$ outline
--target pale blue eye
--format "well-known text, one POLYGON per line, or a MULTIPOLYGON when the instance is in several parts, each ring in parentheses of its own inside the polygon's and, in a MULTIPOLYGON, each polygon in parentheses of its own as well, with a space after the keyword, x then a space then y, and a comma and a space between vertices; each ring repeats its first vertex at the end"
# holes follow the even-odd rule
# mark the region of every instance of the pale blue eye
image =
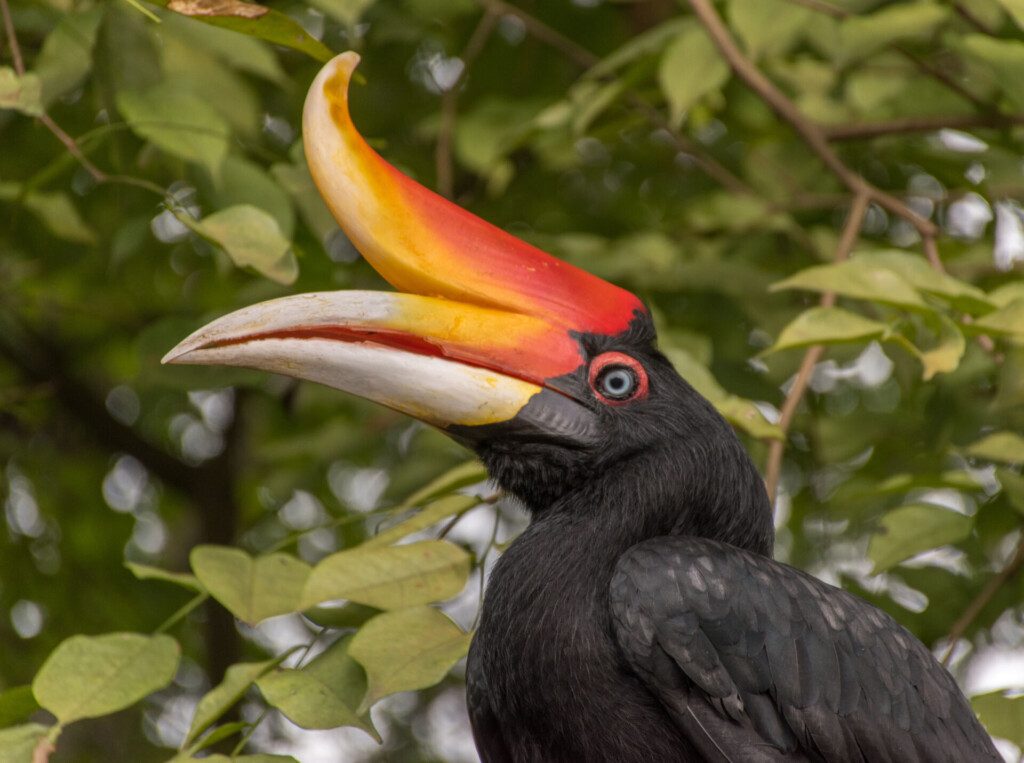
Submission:
POLYGON ((639 384, 634 371, 626 366, 610 366, 602 371, 597 381, 598 391, 607 398, 615 400, 621 400, 629 398, 635 391, 639 384))

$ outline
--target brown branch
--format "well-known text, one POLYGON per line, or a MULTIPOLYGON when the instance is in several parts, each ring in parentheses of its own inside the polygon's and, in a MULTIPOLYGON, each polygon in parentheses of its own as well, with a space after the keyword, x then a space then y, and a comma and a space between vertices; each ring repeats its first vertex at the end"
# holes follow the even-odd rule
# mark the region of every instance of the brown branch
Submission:
POLYGON ((875 187, 846 165, 831 146, 826 135, 821 128, 806 118, 794 103, 741 51, 712 4, 710 0, 689 0, 692 9, 725 59, 740 78, 800 135, 811 150, 840 180, 854 195, 863 195, 880 206, 911 223, 923 238, 935 237, 939 231, 936 225, 914 211, 897 198, 875 187))
POLYGON ((1018 543, 1015 554, 1006 565, 993 577, 989 580, 978 594, 968 605, 962 614, 954 623, 947 638, 948 642, 947 650, 942 659, 942 665, 948 665, 958 642, 1002 587, 1013 579, 1024 566, 1024 535, 1018 543))
MULTIPOLYGON (((77 144, 51 117, 44 113, 38 117, 41 123, 64 145, 75 159, 86 169, 97 183, 106 181, 106 175, 87 159, 77 144)), ((14 68, 19 77, 25 76, 24 62, 10 12, 8 0, 0 0, 0 10, 12 57, 14 68)))
POLYGON ((860 139, 869 139, 882 136, 931 131, 946 129, 998 128, 1024 124, 1024 114, 1005 115, 999 114, 968 114, 962 115, 934 116, 901 118, 887 121, 845 125, 824 126, 821 128, 830 141, 840 141, 860 139))
POLYGON ((443 93, 441 107, 441 118, 435 150, 435 162, 438 193, 450 199, 453 194, 453 170, 452 147, 456 121, 459 92, 468 75, 469 67, 481 53, 496 24, 498 17, 494 10, 488 7, 471 35, 461 56, 463 67, 458 77, 451 87, 443 93))
MULTIPOLYGON (((809 384, 814 368, 824 351, 824 345, 814 345, 807 350, 781 408, 778 426, 782 433, 782 437, 771 441, 765 468, 765 483, 770 500, 774 506, 781 472, 782 462, 786 444, 786 438, 796 412, 809 384)), ((841 262, 847 260, 855 245, 870 202, 868 194, 858 193, 854 198, 835 253, 834 262, 841 262)), ((822 307, 832 307, 836 298, 834 292, 827 292, 822 295, 820 302, 822 307)))

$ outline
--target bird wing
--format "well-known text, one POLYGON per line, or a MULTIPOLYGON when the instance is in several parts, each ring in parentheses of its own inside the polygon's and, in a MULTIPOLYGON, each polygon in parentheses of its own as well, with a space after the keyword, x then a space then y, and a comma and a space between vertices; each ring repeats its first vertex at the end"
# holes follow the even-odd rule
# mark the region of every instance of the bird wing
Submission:
POLYGON ((609 592, 617 641, 629 665, 661 700, 673 719, 709 761, 806 760, 919 763, 1002 760, 952 678, 921 643, 886 614, 854 596, 784 564, 716 541, 685 537, 661 537, 636 545, 620 557, 609 592))
POLYGON ((473 733, 474 741, 481 759, 482 763, 511 763, 512 757, 504 741, 499 720, 491 707, 486 679, 478 661, 478 653, 475 640, 471 645, 467 661, 467 708, 473 733))

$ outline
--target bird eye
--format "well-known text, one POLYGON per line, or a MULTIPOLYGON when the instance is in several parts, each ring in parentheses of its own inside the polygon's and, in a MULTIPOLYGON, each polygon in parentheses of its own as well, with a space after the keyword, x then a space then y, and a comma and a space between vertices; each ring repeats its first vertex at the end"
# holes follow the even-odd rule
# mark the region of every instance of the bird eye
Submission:
POLYGON ((600 355, 591 362, 589 377, 590 385, 598 399, 607 404, 614 405, 623 403, 646 396, 648 389, 648 379, 645 370, 637 360, 625 354, 616 352, 609 352, 600 355))

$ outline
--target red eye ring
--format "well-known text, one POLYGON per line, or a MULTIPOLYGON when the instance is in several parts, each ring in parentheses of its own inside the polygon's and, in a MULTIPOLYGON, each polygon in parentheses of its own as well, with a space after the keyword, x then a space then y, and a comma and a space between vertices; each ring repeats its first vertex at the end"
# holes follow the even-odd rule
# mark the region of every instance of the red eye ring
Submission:
POLYGON ((629 403, 647 396, 649 389, 648 375, 640 362, 624 353, 616 352, 606 352, 598 356, 591 361, 589 372, 589 383, 592 391, 599 400, 605 404, 615 406, 629 403), (613 367, 619 367, 627 369, 635 380, 635 386, 625 397, 613 397, 602 392, 601 379, 609 373, 614 371, 613 367))

